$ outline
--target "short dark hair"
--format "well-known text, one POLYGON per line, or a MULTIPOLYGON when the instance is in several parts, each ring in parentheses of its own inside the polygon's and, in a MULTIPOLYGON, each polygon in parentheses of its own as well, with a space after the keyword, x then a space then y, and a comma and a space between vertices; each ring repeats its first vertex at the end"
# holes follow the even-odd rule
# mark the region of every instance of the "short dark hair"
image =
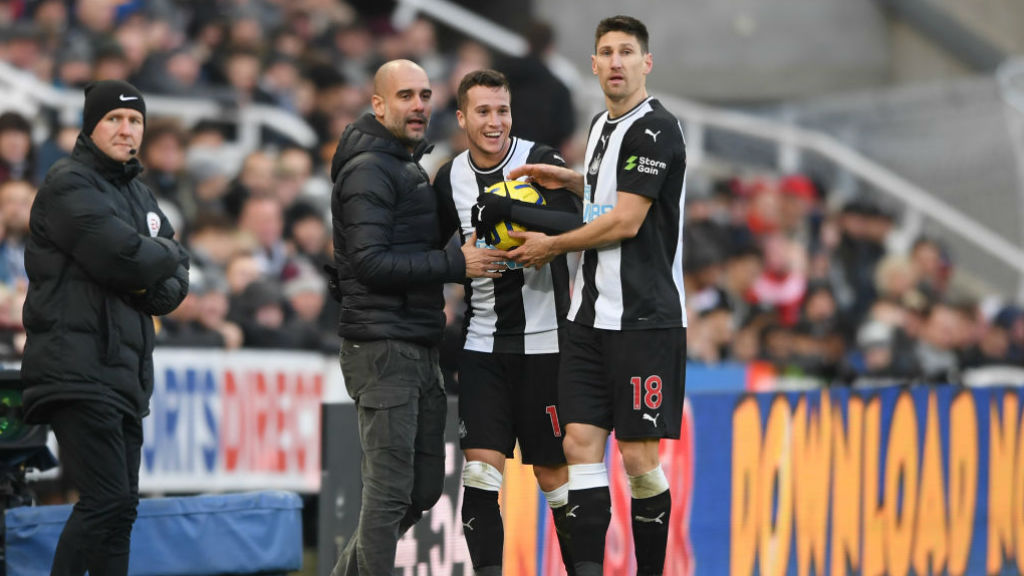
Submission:
POLYGON ((457 105, 459 110, 465 111, 469 90, 474 87, 481 86, 492 88, 505 88, 506 91, 510 92, 510 86, 507 77, 502 73, 496 70, 490 69, 481 69, 466 74, 460 82, 457 93, 457 105))
POLYGON ((600 21, 595 32, 595 53, 600 38, 606 34, 614 31, 621 32, 635 37, 640 44, 641 52, 645 54, 649 52, 649 35, 646 27, 642 22, 635 18, 623 15, 611 16, 600 21))

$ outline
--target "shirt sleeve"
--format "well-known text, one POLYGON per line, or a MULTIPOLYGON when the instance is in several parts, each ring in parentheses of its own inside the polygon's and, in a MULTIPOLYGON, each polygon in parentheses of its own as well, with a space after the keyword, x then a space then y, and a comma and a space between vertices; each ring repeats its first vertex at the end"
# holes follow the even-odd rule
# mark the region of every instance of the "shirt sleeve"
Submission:
POLYGON ((644 196, 653 199, 657 198, 667 177, 677 153, 677 149, 682 146, 681 136, 677 125, 655 121, 648 122, 642 119, 632 125, 623 139, 616 168, 617 174, 618 190, 644 196))

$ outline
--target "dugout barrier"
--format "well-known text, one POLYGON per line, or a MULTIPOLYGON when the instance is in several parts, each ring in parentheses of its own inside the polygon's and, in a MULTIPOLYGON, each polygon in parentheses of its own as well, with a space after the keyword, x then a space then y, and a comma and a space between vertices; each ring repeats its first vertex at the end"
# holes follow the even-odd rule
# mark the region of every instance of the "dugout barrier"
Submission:
MULTIPOLYGON (((673 506, 666 576, 804 574, 1024 574, 1024 420, 1020 387, 894 386, 819 389, 807 380, 781 380, 763 365, 689 366, 683 439, 662 444, 662 457, 672 486, 673 506)), ((286 352, 158 350, 152 415, 146 421, 140 486, 144 492, 280 489, 319 495, 319 574, 328 574, 338 548, 346 542, 358 517, 359 459, 354 407, 345 393, 336 357, 286 352)), ((405 576, 472 574, 459 516, 461 456, 457 448, 454 419, 449 420, 444 496, 399 544, 396 573, 405 576)), ((546 506, 527 467, 510 464, 502 496, 506 525, 505 575, 560 575, 558 551, 546 506)), ((607 574, 632 573, 628 484, 617 458, 609 458, 614 514, 608 537, 607 574)), ((448 414, 456 415, 454 398, 448 414)))
MULTIPOLYGON (((154 498, 141 500, 132 533, 129 573, 133 576, 212 576, 226 574, 243 575, 284 576, 302 567, 301 500, 296 494, 287 492, 256 492, 243 494, 207 495, 184 498, 154 498)), ((6 515, 6 574, 13 576, 45 576, 49 574, 58 540, 73 507, 69 505, 11 508, 6 515)))

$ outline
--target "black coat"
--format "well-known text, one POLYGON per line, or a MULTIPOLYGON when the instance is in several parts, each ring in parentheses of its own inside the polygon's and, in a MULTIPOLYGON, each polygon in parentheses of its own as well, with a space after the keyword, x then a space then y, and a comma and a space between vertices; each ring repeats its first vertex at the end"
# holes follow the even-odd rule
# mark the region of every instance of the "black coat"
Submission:
POLYGON ((27 388, 23 396, 27 422, 45 422, 52 403, 73 400, 98 400, 112 403, 139 418, 147 413, 153 385, 153 362, 154 327, 151 314, 165 314, 174 309, 187 294, 187 253, 171 238, 174 232, 149 189, 135 178, 142 170, 136 158, 122 164, 108 157, 87 137, 81 134, 70 157, 58 161, 49 171, 32 205, 25 261, 30 284, 24 308, 24 321, 27 337, 21 372, 27 388))
POLYGON ((443 288, 444 282, 461 282, 465 275, 465 262, 460 248, 444 246, 457 228, 454 205, 438 198, 418 160, 427 146, 422 145, 412 154, 371 115, 365 115, 348 127, 342 136, 333 160, 331 176, 335 183, 332 198, 333 229, 335 257, 342 296, 338 335, 353 340, 398 339, 432 346, 440 341, 445 323, 443 288))

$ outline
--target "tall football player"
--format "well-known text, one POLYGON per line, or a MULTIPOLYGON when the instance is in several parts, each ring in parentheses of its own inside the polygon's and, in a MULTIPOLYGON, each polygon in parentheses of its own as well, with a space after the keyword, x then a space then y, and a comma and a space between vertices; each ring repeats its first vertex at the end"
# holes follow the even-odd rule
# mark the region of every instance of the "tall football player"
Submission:
POLYGON ((559 401, 566 432, 564 448, 570 467, 570 530, 573 556, 578 576, 602 575, 605 536, 610 520, 610 497, 604 457, 607 437, 614 428, 632 494, 632 522, 638 575, 663 573, 671 507, 669 484, 658 459, 660 438, 679 438, 684 398, 686 322, 682 270, 685 145, 680 124, 657 100, 648 96, 645 79, 653 67, 645 25, 632 17, 618 16, 601 21, 596 30, 592 68, 604 92, 607 110, 593 119, 586 151, 585 176, 563 168, 539 165, 522 167, 509 176, 528 175, 541 185, 566 187, 584 192, 584 227, 552 237, 536 232, 512 233, 527 240, 510 255, 523 265, 538 266, 565 252, 584 251, 574 284, 560 367, 559 401))
MULTIPOLYGON (((499 279, 474 279, 467 287, 467 316, 466 343, 460 359, 459 432, 466 463, 463 473, 464 493, 462 512, 464 532, 477 575, 501 575, 504 530, 498 500, 506 458, 511 457, 518 438, 523 462, 532 465, 537 481, 552 510, 564 558, 569 553, 563 539, 568 489, 568 473, 562 447, 562 431, 557 404, 559 325, 566 316, 570 300, 568 262, 564 255, 537 269, 528 269, 511 262, 499 279)), ((543 207, 481 192, 492 185, 507 180, 508 171, 526 163, 544 163, 564 167, 564 162, 553 148, 510 136, 512 120, 509 85, 503 74, 493 70, 480 70, 467 74, 459 85, 457 121, 468 137, 469 149, 440 168, 434 183, 439 195, 453 197, 464 237, 477 228, 477 238, 485 238, 485 231, 500 221, 513 221, 535 230, 557 234, 582 225, 579 198, 567 190, 539 190, 547 202, 543 207)), ((569 573, 573 575, 572 562, 565 561, 569 573)))

